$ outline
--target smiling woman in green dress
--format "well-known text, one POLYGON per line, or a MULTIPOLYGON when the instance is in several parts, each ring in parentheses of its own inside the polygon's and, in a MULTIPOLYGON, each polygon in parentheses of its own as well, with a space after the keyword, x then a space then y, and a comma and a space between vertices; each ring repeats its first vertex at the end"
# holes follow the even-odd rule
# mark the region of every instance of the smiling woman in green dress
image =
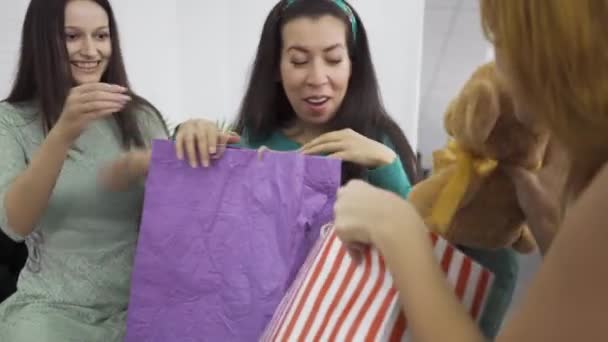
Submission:
POLYGON ((18 282, 18 291, 0 305, 0 341, 24 342, 65 341, 118 341, 123 338, 131 269, 143 196, 143 185, 133 183, 125 192, 117 193, 106 191, 98 185, 98 170, 107 162, 132 149, 145 147, 151 139, 168 137, 166 127, 157 110, 145 100, 130 91, 120 49, 114 16, 107 0, 31 0, 25 17, 18 74, 9 97, 0 104, 0 228, 15 241, 25 240, 30 254, 18 282))

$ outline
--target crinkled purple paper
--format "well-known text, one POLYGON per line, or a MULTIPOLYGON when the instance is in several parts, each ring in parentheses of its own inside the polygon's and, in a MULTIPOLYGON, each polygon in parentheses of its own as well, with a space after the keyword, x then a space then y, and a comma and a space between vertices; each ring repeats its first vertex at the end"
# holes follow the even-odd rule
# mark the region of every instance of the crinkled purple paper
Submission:
POLYGON ((265 152, 261 161, 254 150, 230 149, 209 168, 192 168, 175 157, 174 146, 171 141, 154 141, 151 166, 147 180, 143 215, 133 274, 125 342, 257 341, 318 236, 321 227, 332 219, 332 210, 340 180, 340 162, 332 159, 306 156, 293 152, 265 152))

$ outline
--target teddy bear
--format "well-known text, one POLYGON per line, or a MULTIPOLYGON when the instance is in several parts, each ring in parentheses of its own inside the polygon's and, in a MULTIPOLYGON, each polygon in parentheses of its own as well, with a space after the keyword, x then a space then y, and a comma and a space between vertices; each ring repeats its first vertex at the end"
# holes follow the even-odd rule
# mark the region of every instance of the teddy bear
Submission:
POLYGON ((494 61, 479 67, 465 84, 456 98, 450 103, 444 116, 444 125, 450 139, 445 147, 433 153, 433 169, 431 175, 413 188, 409 200, 420 213, 430 229, 456 245, 489 250, 510 247, 521 253, 528 253, 536 249, 536 243, 531 232, 525 223, 525 216, 519 204, 514 183, 506 170, 510 167, 522 167, 535 172, 541 168, 549 140, 549 134, 541 128, 532 125, 518 118, 516 105, 505 84, 499 77, 494 61))

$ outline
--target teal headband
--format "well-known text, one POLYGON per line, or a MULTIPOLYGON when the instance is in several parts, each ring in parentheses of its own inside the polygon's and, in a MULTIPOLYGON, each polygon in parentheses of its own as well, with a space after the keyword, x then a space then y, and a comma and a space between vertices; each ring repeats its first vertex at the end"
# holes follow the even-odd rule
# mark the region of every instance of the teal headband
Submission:
MULTIPOLYGON (((352 9, 348 6, 344 0, 328 0, 333 3, 341 9, 348 17, 351 24, 351 28, 353 36, 353 39, 356 40, 357 34, 357 23, 356 18, 352 9)), ((287 0, 286 6, 283 8, 286 9, 295 2, 298 0, 287 0)))

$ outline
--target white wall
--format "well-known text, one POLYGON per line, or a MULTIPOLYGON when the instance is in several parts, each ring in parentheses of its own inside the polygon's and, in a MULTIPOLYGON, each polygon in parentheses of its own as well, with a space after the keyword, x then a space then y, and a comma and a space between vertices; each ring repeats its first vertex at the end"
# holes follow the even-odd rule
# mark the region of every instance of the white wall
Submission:
MULTIPOLYGON (((173 124, 191 117, 205 117, 213 119, 233 118, 239 106, 264 20, 276 0, 239 0, 223 1, 201 0, 112 0, 119 25, 126 64, 134 89, 158 106, 173 124)), ((386 106, 402 127, 415 146, 417 139, 424 0, 352 0, 368 31, 371 48, 386 106)), ((0 90, 0 97, 4 97, 11 81, 22 18, 27 0, 11 0, 0 3, 0 90)))
POLYGON ((385 104, 390 114, 397 120, 415 149, 417 148, 419 115, 420 83, 422 64, 422 44, 423 38, 424 0, 351 0, 350 2, 358 11, 366 27, 371 50, 385 104))
POLYGON ((0 3, 0 99, 7 98, 16 69, 18 54, 18 50, 20 42, 20 31, 25 11, 29 0, 11 0, 0 3))
POLYGON ((179 38, 182 55, 182 96, 184 111, 179 114, 181 118, 194 117, 205 117, 215 119, 230 119, 234 118, 244 92, 248 75, 265 17, 274 4, 275 0, 236 0, 216 2, 208 0, 179 0, 178 7, 181 34, 179 38))
POLYGON ((182 52, 179 45, 178 14, 174 1, 146 0, 111 0, 118 24, 125 64, 134 90, 149 100, 173 122, 180 119, 174 115, 184 112, 181 99, 182 89, 180 56, 182 52))
POLYGON ((445 111, 451 100, 456 97, 464 84, 477 67, 486 61, 492 55, 487 52, 489 44, 482 33, 479 10, 479 0, 463 0, 457 1, 435 0, 427 0, 424 16, 423 57, 421 87, 418 149, 423 155, 423 166, 430 168, 432 164, 432 152, 443 147, 448 139, 443 122, 445 111))

